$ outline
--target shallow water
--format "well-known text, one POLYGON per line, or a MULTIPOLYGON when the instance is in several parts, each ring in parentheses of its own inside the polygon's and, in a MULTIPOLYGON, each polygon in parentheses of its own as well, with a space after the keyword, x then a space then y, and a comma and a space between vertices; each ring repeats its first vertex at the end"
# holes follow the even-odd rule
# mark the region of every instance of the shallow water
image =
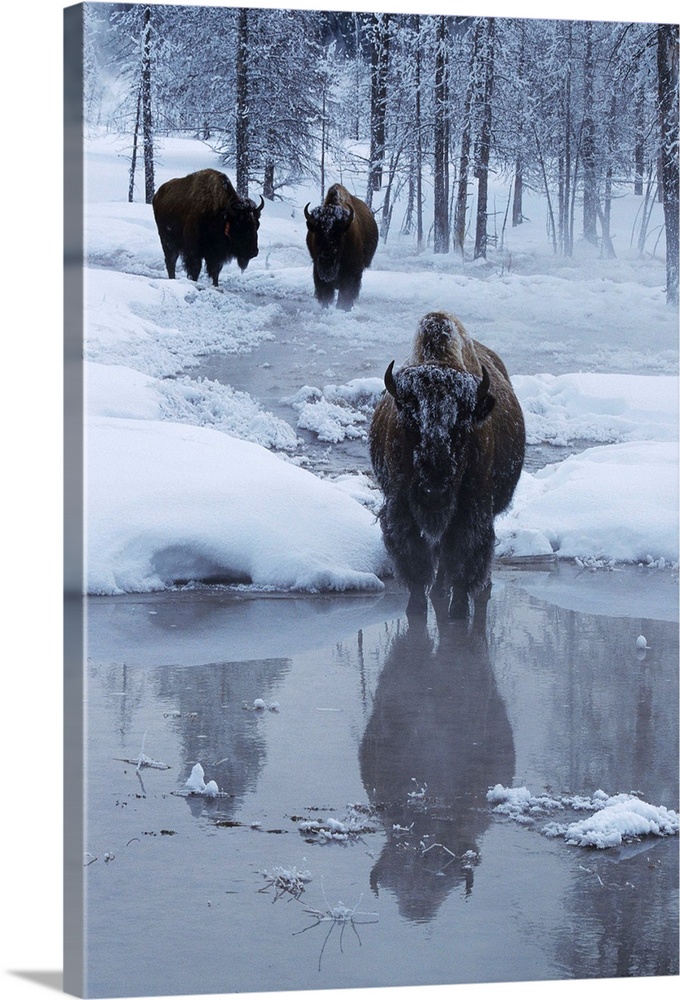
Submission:
POLYGON ((667 572, 585 573, 562 567, 546 573, 497 569, 486 621, 472 627, 406 621, 406 595, 391 587, 381 596, 279 597, 216 589, 87 601, 88 680, 87 817, 88 992, 92 997, 678 974, 678 838, 651 838, 606 852, 576 848, 541 832, 547 820, 582 817, 536 816, 524 825, 493 813, 485 798, 489 785, 527 785, 534 795, 637 791, 650 803, 678 809, 678 670, 677 579, 667 572), (319 842, 302 821, 346 820, 350 803, 363 830, 345 841, 319 842), (184 795, 184 783, 197 761, 223 793, 214 801, 184 795), (298 899, 270 884, 278 869, 311 873, 298 899), (134 766, 140 752, 169 769, 134 766), (634 641, 642 632, 650 645, 643 660, 634 641))

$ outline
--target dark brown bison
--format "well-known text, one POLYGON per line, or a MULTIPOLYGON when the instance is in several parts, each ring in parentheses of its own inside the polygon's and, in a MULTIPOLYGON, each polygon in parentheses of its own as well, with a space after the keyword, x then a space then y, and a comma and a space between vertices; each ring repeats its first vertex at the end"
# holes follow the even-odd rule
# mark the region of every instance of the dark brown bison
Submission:
POLYGON ((235 257, 241 270, 245 270, 250 260, 258 255, 257 233, 264 199, 258 208, 252 200, 239 196, 226 175, 214 169, 204 169, 182 178, 174 178, 161 185, 153 199, 153 209, 169 278, 174 278, 177 259, 181 254, 188 277, 196 282, 204 260, 208 274, 216 287, 222 266, 235 257))
POLYGON ((399 578, 410 587, 409 613, 425 613, 430 588, 447 595, 451 617, 465 617, 472 611, 474 596, 491 587, 491 566, 495 540, 493 519, 509 505, 521 472, 525 448, 524 418, 503 363, 492 350, 470 338, 458 319, 437 311, 422 318, 416 334, 412 359, 396 373, 391 362, 385 374, 386 392, 376 406, 368 438, 373 469, 385 497, 380 517, 385 543, 399 578))
POLYGON ((326 308, 338 290, 337 307, 347 311, 351 309, 360 292, 363 270, 370 266, 378 243, 378 228, 371 212, 364 202, 353 196, 341 184, 335 184, 328 189, 324 204, 309 211, 309 205, 305 206, 304 212, 307 223, 307 246, 313 262, 313 274, 316 299, 326 308))

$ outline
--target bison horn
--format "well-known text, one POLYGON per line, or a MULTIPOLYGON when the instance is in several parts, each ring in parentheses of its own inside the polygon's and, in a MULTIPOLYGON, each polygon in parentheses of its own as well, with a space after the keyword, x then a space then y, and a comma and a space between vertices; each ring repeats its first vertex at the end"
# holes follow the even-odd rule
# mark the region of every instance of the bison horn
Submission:
POLYGON ((307 222, 311 222, 312 221, 312 217, 310 213, 309 212, 309 204, 311 203, 307 203, 304 207, 304 215, 307 222))
POLYGON ((386 389, 393 398, 397 399, 397 388, 393 373, 393 369, 395 362, 394 359, 387 368, 384 377, 384 381, 386 389))
POLYGON ((475 412, 474 416, 477 421, 482 422, 491 412, 495 404, 495 396, 489 391, 490 387, 490 381, 488 372, 484 366, 482 366, 482 377, 477 392, 475 412))
POLYGON ((261 195, 260 203, 259 207, 256 209, 256 213, 259 217, 264 207, 265 203, 264 199, 261 195))

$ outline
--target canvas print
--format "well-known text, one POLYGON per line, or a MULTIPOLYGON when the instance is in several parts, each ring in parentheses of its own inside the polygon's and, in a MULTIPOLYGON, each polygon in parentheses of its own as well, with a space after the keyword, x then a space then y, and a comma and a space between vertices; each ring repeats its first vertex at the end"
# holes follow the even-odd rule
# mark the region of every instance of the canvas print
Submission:
POLYGON ((65 10, 66 162, 66 686, 65 989, 78 996, 109 997, 678 976, 678 24, 544 19, 402 12, 89 2, 65 10))

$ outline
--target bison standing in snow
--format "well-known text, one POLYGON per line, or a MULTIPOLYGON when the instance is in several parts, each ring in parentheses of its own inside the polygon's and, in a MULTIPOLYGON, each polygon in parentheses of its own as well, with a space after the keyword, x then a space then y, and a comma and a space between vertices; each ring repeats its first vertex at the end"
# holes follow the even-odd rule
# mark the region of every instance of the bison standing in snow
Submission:
POLYGON ((245 270, 250 260, 258 255, 258 242, 257 235, 264 198, 258 208, 252 200, 239 196, 225 173, 212 169, 204 169, 182 178, 174 178, 160 186, 153 199, 153 209, 169 278, 174 278, 177 259, 181 254, 188 277, 196 282, 204 260, 208 274, 216 287, 223 264, 235 258, 241 270, 245 270))
POLYGON ((359 293, 364 269, 370 266, 378 243, 378 229, 373 215, 364 202, 353 196, 341 184, 334 184, 329 189, 323 204, 309 211, 309 205, 305 206, 304 212, 307 223, 307 246, 313 262, 313 275, 316 299, 326 308, 338 290, 337 308, 350 311, 359 293))
POLYGON ((466 617, 471 613, 475 596, 490 589, 494 541, 494 518, 509 505, 521 472, 525 448, 524 418, 503 363, 492 350, 471 339, 457 318, 435 311, 420 320, 411 360, 396 373, 391 362, 385 374, 386 392, 376 406, 369 434, 370 455, 374 471, 385 498, 380 517, 385 543, 398 575, 410 588, 409 613, 425 613, 430 588, 447 597, 450 617, 466 617))

